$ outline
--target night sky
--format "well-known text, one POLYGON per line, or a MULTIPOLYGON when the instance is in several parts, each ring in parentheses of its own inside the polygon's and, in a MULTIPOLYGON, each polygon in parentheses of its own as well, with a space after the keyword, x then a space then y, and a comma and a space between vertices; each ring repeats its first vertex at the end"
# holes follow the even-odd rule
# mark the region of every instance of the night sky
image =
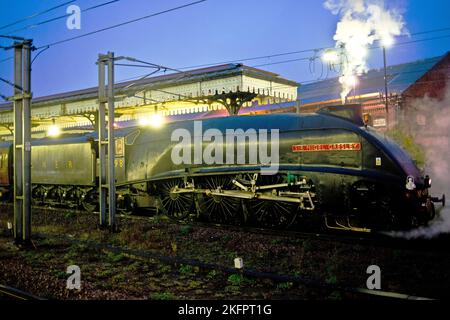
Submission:
MULTIPOLYGON (((51 47, 40 55, 33 64, 32 87, 35 97, 94 86, 97 84, 97 69, 95 63, 98 54, 113 50, 116 55, 132 56, 147 61, 177 68, 255 57, 315 48, 334 46, 333 36, 338 18, 325 9, 321 0, 209 0, 199 4, 87 37, 51 47)), ((81 30, 68 30, 64 19, 16 33, 15 35, 32 38, 37 47, 188 3, 194 0, 122 0, 115 3, 82 14, 81 30)), ((448 16, 450 9, 450 0, 388 0, 388 6, 402 10, 409 33, 414 33, 450 27, 448 16)), ((396 64, 441 55, 450 50, 450 30, 440 32, 397 38, 397 43, 428 38, 449 37, 445 38, 394 47, 388 50, 388 64, 396 64)), ((0 27, 67 1, 63 0, 0 0, 0 27)), ((300 82, 316 79, 322 74, 320 62, 312 64, 306 60, 263 66, 261 68, 300 82)), ((46 14, 0 30, 1 35, 20 27, 65 14, 66 6, 46 14)), ((252 66, 314 56, 314 52, 304 53, 242 62, 252 66)), ((116 82, 146 73, 143 69, 117 67, 116 82)), ((12 80, 12 60, 0 62, 0 77, 12 80)), ((369 63, 371 68, 382 67, 382 53, 379 49, 370 51, 371 57, 369 63)), ((79 0, 74 3, 83 8, 106 2, 107 0, 79 0)), ((4 84, 0 84, 0 94, 11 95, 11 88, 4 84)), ((0 50, 0 60, 10 57, 13 52, 0 50)), ((10 40, 0 40, 1 46, 10 44, 10 40)))

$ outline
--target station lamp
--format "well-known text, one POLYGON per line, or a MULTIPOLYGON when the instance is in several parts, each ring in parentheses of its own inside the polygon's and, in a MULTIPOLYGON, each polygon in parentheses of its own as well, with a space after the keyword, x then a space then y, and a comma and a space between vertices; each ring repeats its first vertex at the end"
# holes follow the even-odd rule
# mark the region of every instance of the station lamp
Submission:
POLYGON ((333 49, 329 49, 325 50, 322 56, 323 61, 324 61, 330 64, 337 64, 335 63, 339 62, 339 55, 337 51, 333 49))
POLYGON ((390 48, 391 47, 394 45, 394 38, 391 36, 386 36, 381 39, 381 43, 382 47, 386 48, 390 48))
POLYGON ((154 127, 155 128, 159 128, 163 126, 165 122, 165 120, 163 116, 157 113, 156 113, 152 115, 151 114, 149 121, 150 119, 150 126, 154 127))
POLYGON ((55 119, 52 120, 52 125, 50 125, 47 129, 47 135, 51 137, 56 137, 60 135, 61 134, 61 130, 60 129, 55 123, 55 119))
POLYGON ((140 126, 151 127, 157 129, 162 127, 165 123, 165 119, 162 115, 158 113, 155 113, 151 115, 143 115, 139 118, 138 122, 140 126))

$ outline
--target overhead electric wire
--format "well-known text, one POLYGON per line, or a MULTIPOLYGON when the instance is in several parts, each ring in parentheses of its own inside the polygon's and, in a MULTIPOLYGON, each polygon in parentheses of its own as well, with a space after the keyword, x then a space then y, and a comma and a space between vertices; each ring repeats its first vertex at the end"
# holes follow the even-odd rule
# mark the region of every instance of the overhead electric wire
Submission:
POLYGON ((190 75, 191 75, 189 72, 183 71, 169 67, 141 60, 131 57, 124 56, 120 56, 113 59, 118 61, 122 60, 131 61, 131 62, 143 64, 144 65, 129 64, 115 63, 115 65, 123 66, 140 67, 144 67, 155 68, 156 70, 150 73, 143 76, 137 80, 123 88, 124 89, 128 89, 133 86, 137 84, 137 82, 138 82, 147 78, 152 75, 161 71, 162 69, 165 73, 167 70, 177 72, 174 74, 179 74, 181 75, 176 78, 173 80, 178 80, 190 75))
POLYGON ((308 49, 296 51, 281 53, 269 55, 253 57, 240 59, 231 60, 205 64, 191 66, 178 68, 178 69, 182 70, 185 69, 189 69, 205 67, 215 65, 234 63, 244 61, 260 60, 264 59, 268 59, 281 56, 290 55, 309 52, 318 51, 326 49, 328 47, 323 47, 325 48, 308 49))
MULTIPOLYGON (((390 48, 404 45, 409 44, 423 42, 443 39, 450 38, 450 33, 449 35, 445 35, 437 37, 427 38, 415 40, 408 41, 404 42, 400 42, 393 44, 390 48)), ((371 50, 375 49, 379 49, 383 47, 384 46, 378 45, 368 48, 371 50)))
POLYGON ((407 36, 411 35, 411 36, 415 35, 419 35, 433 33, 446 31, 450 31, 450 27, 444 27, 444 28, 428 30, 426 31, 416 32, 411 34, 407 34, 404 36, 407 36))
POLYGON ((0 60, 0 63, 8 61, 13 59, 13 56, 0 60))
MULTIPOLYGON (((386 75, 390 77, 401 75, 410 74, 428 71, 430 69, 421 69, 412 70, 410 71, 396 72, 386 75)), ((324 81, 328 80, 329 81, 335 81, 339 76, 331 78, 322 80, 312 80, 297 82, 298 84, 302 85, 324 81)), ((148 91, 157 91, 182 97, 192 98, 185 95, 167 91, 158 89, 149 88, 148 91)), ((325 89, 338 88, 342 85, 338 82, 325 86, 321 86, 317 89, 325 89)), ((259 89, 279 89, 289 87, 288 85, 273 85, 271 86, 263 87, 259 87, 259 89)), ((442 80, 443 79, 437 80, 418 81, 414 82, 419 84, 421 83, 438 82, 442 80)), ((384 75, 368 78, 371 80, 384 78, 384 75)), ((450 67, 443 67, 446 69, 450 69, 450 67)), ((161 103, 164 101, 159 101, 157 102, 161 103)), ((136 97, 139 98, 144 98, 142 97, 136 97)), ((149 98, 145 98, 149 100, 149 98)))
MULTIPOLYGON (((40 46, 36 48, 36 50, 43 49, 47 49, 52 46, 63 43, 91 35, 122 26, 153 17, 181 9, 201 3, 208 0, 199 0, 194 2, 193 2, 158 12, 138 18, 134 19, 118 24, 104 28, 100 29, 84 34, 70 38, 58 41, 45 45, 40 46)), ((0 60, 0 63, 2 63, 13 59, 13 56, 0 60)), ((111 3, 114 3, 112 1, 105 3, 97 6, 97 7, 111 3)), ((115 0, 115 2, 121 0, 115 0)), ((92 10, 95 7, 91 7, 92 10)))
POLYGON ((77 0, 71 0, 69 1, 68 1, 59 5, 52 7, 43 11, 35 13, 27 17, 23 18, 11 23, 5 24, 7 25, 0 26, 0 30, 7 28, 14 25, 28 20, 44 14, 59 8, 67 5, 76 1, 77 0))
MULTIPOLYGON (((303 53, 318 51, 335 48, 331 46, 327 47, 323 47, 307 49, 295 51, 280 53, 269 55, 238 59, 222 61, 211 63, 196 65, 185 67, 180 67, 181 70, 186 69, 198 68, 216 65, 246 61, 268 59, 281 56, 292 55, 303 53)), ((450 31, 450 27, 445 27, 447 28, 442 28, 438 29, 430 30, 408 34, 401 35, 402 37, 409 36, 414 36, 433 33, 446 31, 450 31)), ((426 41, 431 40, 435 40, 435 38, 428 38, 426 39, 417 40, 414 42, 426 41)), ((375 49, 380 48, 380 46, 373 46, 368 49, 375 49)), ((402 42, 398 44, 408 44, 413 42, 402 42)), ((444 38, 450 37, 450 35, 444 36, 444 38)), ((394 43, 393 47, 396 45, 394 43)))
MULTIPOLYGON (((252 57, 239 59, 229 60, 224 61, 205 64, 183 67, 177 68, 181 70, 197 68, 211 66, 215 65, 248 61, 266 59, 270 59, 270 58, 288 55, 325 50, 333 47, 320 47, 322 48, 307 49, 295 51, 280 53, 269 55, 252 57)), ((59 41, 47 45, 41 46, 38 49, 73 40, 106 30, 114 28, 119 26, 137 21, 167 12, 179 9, 183 7, 193 5, 207 0, 198 1, 179 7, 178 7, 154 14, 136 19, 123 23, 98 30, 91 32, 87 34, 81 35, 71 38, 59 41)), ((446 35, 444 36, 421 39, 417 40, 398 43, 393 45, 392 47, 414 43, 436 40, 442 39, 450 37, 450 35, 446 35)), ((421 32, 412 33, 410 36, 423 34, 427 34, 436 32, 440 32, 450 30, 450 27, 446 28, 442 28, 433 30, 429 30, 421 32)), ((0 59, 0 63, 10 60, 12 57, 1 60, 0 59)), ((381 48, 380 46, 374 46, 368 49, 374 49, 381 48)), ((300 60, 292 59, 294 63, 294 61, 307 60, 306 58, 300 58, 300 60)), ((273 64, 286 63, 288 62, 275 62, 273 64)), ((139 77, 133 77, 126 80, 132 80, 139 77)))
POLYGON ((300 61, 312 60, 311 59, 310 57, 306 57, 304 58, 293 59, 287 60, 274 62, 262 64, 256 65, 255 65, 250 66, 254 68, 266 66, 279 64, 295 62, 300 61))
POLYGON ((80 35, 65 39, 57 41, 38 47, 37 49, 43 48, 47 46, 53 46, 71 41, 81 38, 109 30, 116 28, 136 22, 150 18, 167 13, 185 8, 191 6, 208 1, 206 0, 200 0, 192 2, 186 4, 168 9, 151 14, 145 16, 130 20, 117 24, 80 35))
MULTIPOLYGON (((332 47, 325 47, 323 48, 311 49, 282 53, 271 55, 255 57, 240 59, 230 60, 212 63, 205 64, 186 67, 179 67, 178 69, 182 70, 212 66, 224 64, 256 60, 278 56, 282 56, 305 52, 310 52, 314 51, 328 49, 332 47)), ((312 57, 304 57, 296 59, 284 60, 263 64, 253 65, 250 67, 260 67, 279 64, 295 62, 300 61, 306 61, 311 60, 312 57)), ((437 37, 401 42, 397 43, 391 46, 392 47, 400 46, 415 43, 450 38, 450 35, 443 36, 437 37)), ((136 79, 141 76, 132 77, 120 80, 121 81, 128 81, 136 79)), ((381 48, 382 47, 377 45, 369 48, 370 50, 375 49, 381 48)), ((443 30, 442 28, 437 30, 443 30)), ((431 33, 428 30, 427 33, 431 33)))
MULTIPOLYGON (((15 30, 9 31, 5 34, 11 34, 28 29, 35 28, 41 25, 42 25, 55 21, 65 18, 72 15, 71 13, 67 13, 67 14, 39 22, 25 26, 15 30)), ((112 0, 107 2, 106 2, 81 10, 82 13, 85 12, 105 6, 111 4, 115 3, 122 0, 112 0)))

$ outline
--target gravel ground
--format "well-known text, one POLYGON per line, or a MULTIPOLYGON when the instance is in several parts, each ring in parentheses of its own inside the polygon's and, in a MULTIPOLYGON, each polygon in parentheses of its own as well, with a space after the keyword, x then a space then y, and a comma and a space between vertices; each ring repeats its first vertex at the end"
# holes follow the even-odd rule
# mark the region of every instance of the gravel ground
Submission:
POLYGON ((35 210, 33 218, 34 246, 27 249, 17 249, 6 234, 6 222, 12 220, 10 207, 0 206, 0 283, 19 288, 39 296, 54 299, 289 299, 367 299, 366 296, 344 293, 327 289, 310 288, 289 282, 278 282, 268 279, 257 279, 179 263, 167 263, 156 259, 142 258, 91 246, 92 242, 125 247, 177 259, 193 259, 232 268, 234 258, 243 257, 245 267, 257 271, 298 276, 330 284, 365 288, 368 275, 366 271, 369 265, 378 265, 381 269, 381 282, 382 290, 436 298, 448 297, 446 292, 450 284, 450 253, 441 251, 421 251, 375 247, 332 241, 292 238, 281 236, 232 231, 193 225, 177 225, 161 219, 119 219, 120 232, 114 233, 97 228, 98 217, 94 215, 57 212, 50 210, 35 210), (81 290, 66 290, 66 268, 70 265, 80 265, 82 286, 81 290))

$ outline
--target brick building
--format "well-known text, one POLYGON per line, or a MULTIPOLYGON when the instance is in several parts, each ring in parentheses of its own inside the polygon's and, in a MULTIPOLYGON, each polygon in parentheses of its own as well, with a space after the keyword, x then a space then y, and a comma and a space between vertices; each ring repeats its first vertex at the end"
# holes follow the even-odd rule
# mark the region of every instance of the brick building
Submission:
MULTIPOLYGON (((427 113, 433 110, 417 110, 417 100, 427 97, 439 100, 445 99, 447 83, 450 76, 450 52, 445 55, 388 67, 387 71, 388 85, 388 111, 385 105, 385 94, 384 69, 374 69, 359 77, 357 85, 347 98, 347 103, 357 103, 362 105, 363 112, 371 115, 372 125, 382 131, 397 126, 407 119, 411 121, 413 113, 415 122, 408 125, 426 125, 427 113)), ((311 112, 323 106, 341 103, 340 95, 341 87, 338 78, 332 78, 299 86, 300 112, 311 112)))

